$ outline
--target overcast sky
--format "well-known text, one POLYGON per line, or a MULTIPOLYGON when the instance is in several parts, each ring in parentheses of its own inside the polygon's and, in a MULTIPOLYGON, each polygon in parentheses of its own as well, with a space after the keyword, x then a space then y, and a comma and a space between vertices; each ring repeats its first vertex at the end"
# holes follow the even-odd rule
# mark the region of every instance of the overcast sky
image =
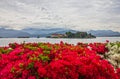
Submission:
POLYGON ((1 27, 17 29, 21 29, 29 27, 42 28, 70 28, 76 30, 101 30, 106 29, 110 30, 119 31, 120 33, 120 0, 0 0, 0 25, 1 27))

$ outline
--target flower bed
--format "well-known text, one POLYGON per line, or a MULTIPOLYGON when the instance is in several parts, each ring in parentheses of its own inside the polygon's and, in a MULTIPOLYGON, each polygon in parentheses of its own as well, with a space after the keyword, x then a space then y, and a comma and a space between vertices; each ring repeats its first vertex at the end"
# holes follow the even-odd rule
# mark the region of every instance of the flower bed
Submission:
MULTIPOLYGON (((60 42, 59 44, 41 43, 25 43, 19 44, 15 43, 11 44, 10 43, 8 47, 0 47, 0 79, 2 78, 3 79, 120 79, 120 71, 119 67, 120 66, 116 67, 109 61, 108 62, 109 53, 111 50, 111 48, 107 47, 110 45, 107 43, 93 43, 89 44, 79 43, 76 45, 60 42)), ((119 41, 118 46, 120 43, 119 41)))

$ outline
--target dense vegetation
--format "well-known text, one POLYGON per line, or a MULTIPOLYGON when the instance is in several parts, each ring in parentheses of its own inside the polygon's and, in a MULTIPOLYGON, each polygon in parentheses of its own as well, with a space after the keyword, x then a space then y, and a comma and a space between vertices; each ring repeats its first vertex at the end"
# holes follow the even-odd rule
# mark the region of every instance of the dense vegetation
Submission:
POLYGON ((96 38, 94 35, 90 34, 89 34, 86 32, 75 32, 75 33, 69 31, 69 32, 64 33, 66 34, 57 34, 57 33, 50 35, 52 36, 46 36, 49 38, 96 38))
POLYGON ((120 79, 120 68, 119 64, 120 60, 120 54, 119 56, 120 50, 120 42, 114 43, 91 43, 89 44, 79 43, 76 45, 60 42, 59 44, 41 43, 25 43, 19 44, 15 43, 11 44, 10 43, 8 47, 0 47, 0 79, 120 79), (115 55, 118 54, 117 58, 113 55, 115 55), (117 62, 117 64, 113 64, 117 62))
POLYGON ((87 33, 88 32, 78 32, 74 33, 70 32, 66 32, 66 37, 69 38, 94 38, 96 37, 92 35, 87 33))

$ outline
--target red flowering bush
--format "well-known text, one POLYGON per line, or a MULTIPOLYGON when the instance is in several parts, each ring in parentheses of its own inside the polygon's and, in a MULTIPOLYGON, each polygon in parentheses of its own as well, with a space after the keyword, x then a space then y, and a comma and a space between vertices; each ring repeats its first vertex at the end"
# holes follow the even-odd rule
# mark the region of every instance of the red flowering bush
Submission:
POLYGON ((106 45, 106 43, 90 43, 89 46, 93 49, 91 50, 95 50, 98 54, 105 54, 107 52, 107 48, 105 47, 106 45))
POLYGON ((19 44, 15 43, 11 44, 10 43, 8 47, 1 47, 0 50, 0 79, 118 79, 120 78, 119 73, 120 70, 119 69, 117 73, 116 72, 113 67, 108 61, 101 58, 96 52, 99 53, 105 53, 106 50, 105 45, 106 44, 88 44, 78 43, 77 45, 69 44, 61 42, 60 44, 41 43, 27 43, 19 44), (91 48, 90 50, 88 47, 89 45, 91 48))

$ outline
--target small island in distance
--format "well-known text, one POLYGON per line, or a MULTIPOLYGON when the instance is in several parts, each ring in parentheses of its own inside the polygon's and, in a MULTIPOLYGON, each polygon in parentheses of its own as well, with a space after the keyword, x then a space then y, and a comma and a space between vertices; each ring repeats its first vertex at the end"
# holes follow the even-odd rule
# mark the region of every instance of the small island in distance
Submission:
POLYGON ((49 38, 96 38, 96 36, 95 36, 90 33, 89 34, 86 32, 79 32, 79 31, 75 33, 68 31, 70 32, 65 32, 67 33, 63 34, 54 33, 49 36, 46 37, 49 38))

